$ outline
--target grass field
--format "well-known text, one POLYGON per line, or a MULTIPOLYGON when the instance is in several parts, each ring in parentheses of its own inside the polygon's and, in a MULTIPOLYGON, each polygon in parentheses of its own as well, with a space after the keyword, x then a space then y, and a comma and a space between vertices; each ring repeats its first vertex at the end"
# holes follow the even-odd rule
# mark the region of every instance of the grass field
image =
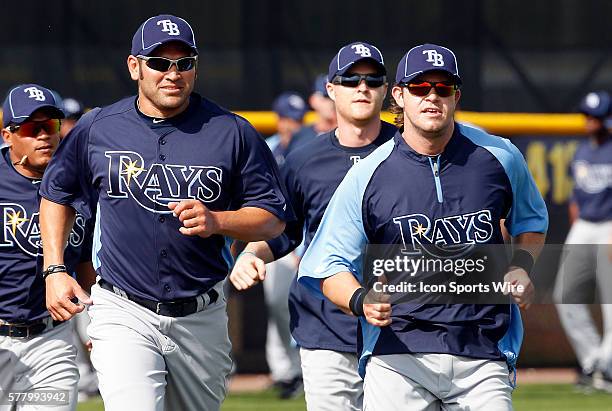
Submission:
MULTIPOLYGON (((513 395, 515 411, 545 411, 549 410, 562 411, 605 411, 612 410, 612 395, 601 393, 584 394, 575 390, 571 384, 526 384, 519 387, 513 395)), ((304 397, 288 401, 281 401, 277 399, 273 391, 265 391, 260 393, 236 394, 229 395, 223 406, 221 411, 305 411, 304 397)), ((100 399, 79 404, 78 411, 102 411, 103 407, 100 399)))

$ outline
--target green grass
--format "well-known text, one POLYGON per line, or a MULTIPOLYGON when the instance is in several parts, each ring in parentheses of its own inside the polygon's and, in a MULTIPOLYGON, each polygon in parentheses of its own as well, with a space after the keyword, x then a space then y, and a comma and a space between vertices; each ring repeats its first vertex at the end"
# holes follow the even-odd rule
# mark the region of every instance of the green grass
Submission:
POLYGON ((550 410, 561 411, 605 411, 612 410, 612 395, 600 392, 595 392, 587 394, 578 391, 570 384, 527 384, 519 386, 513 395, 513 399, 514 409, 518 411, 546 411, 550 410))
MULTIPOLYGON (((279 400, 275 391, 271 390, 256 393, 228 395, 222 407, 221 411, 241 411, 245 410, 252 411, 305 411, 306 409, 303 395, 295 399, 289 400, 279 400)), ((103 411, 102 401, 99 399, 94 400, 79 404, 77 411, 103 411)))
MULTIPOLYGON (((596 411, 612 410, 612 395, 601 393, 584 394, 575 390, 571 384, 526 384, 521 386, 514 392, 513 399, 515 411, 545 411, 549 410, 562 411, 596 411)), ((275 392, 271 391, 266 391, 258 393, 229 395, 224 404, 221 411, 305 411, 305 405, 303 396, 294 400, 282 401, 277 399, 275 392)), ((103 411, 102 400, 94 400, 79 405, 78 411, 103 411)))

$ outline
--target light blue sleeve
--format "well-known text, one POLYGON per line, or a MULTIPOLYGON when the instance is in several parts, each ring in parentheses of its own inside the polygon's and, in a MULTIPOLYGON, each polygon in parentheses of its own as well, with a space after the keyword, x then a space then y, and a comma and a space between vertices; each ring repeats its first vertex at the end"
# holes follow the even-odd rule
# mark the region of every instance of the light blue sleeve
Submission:
POLYGON ((525 160, 519 149, 507 139, 491 135, 481 130, 468 126, 459 124, 460 132, 467 137, 474 143, 489 151, 502 165, 510 182, 512 191, 512 205, 506 219, 505 225, 513 237, 526 232, 533 232, 546 233, 548 226, 548 214, 546 205, 529 171, 525 160))
POLYGON ((300 264, 298 272, 298 280, 318 296, 323 299, 320 287, 320 280, 341 272, 350 272, 360 280, 361 261, 362 255, 367 239, 363 226, 361 211, 361 198, 354 173, 348 173, 335 192, 325 212, 321 223, 300 264))
POLYGON ((270 151, 274 151, 274 150, 280 143, 280 137, 278 134, 274 134, 266 139, 265 141, 270 151))
POLYGON ((362 207, 363 195, 373 173, 381 162, 388 157, 395 143, 391 140, 381 146, 358 164, 352 167, 336 190, 328 205, 318 229, 301 261, 298 272, 298 281, 320 298, 324 298, 320 286, 320 280, 342 272, 351 272, 360 282, 362 279, 362 260, 365 247, 367 243, 367 236, 364 229, 362 207))
POLYGON ((519 307, 515 304, 511 304, 507 306, 510 308, 510 320, 508 329, 505 334, 499 342, 498 347, 500 351, 505 357, 510 373, 513 377, 511 384, 514 389, 516 386, 516 378, 517 374, 516 367, 524 336, 524 329, 519 307))
POLYGON ((546 205, 529 171, 525 160, 519 149, 510 142, 506 140, 513 157, 513 172, 508 174, 511 180, 513 195, 513 201, 511 209, 505 224, 510 234, 514 237, 522 233, 531 232, 546 233, 548 228, 548 214, 546 205))

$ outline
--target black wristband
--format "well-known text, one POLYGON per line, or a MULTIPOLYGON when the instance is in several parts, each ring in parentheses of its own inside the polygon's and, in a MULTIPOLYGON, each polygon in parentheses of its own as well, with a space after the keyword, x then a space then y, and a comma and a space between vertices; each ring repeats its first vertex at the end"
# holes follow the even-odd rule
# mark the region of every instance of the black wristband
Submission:
POLYGON ((356 316, 364 316, 364 310, 363 306, 367 290, 362 287, 355 290, 349 302, 349 307, 352 313, 356 316))
POLYGON ((50 275, 56 273, 63 272, 67 272, 67 267, 63 264, 53 264, 48 266, 46 270, 44 270, 42 274, 43 278, 43 280, 47 278, 50 275))
POLYGON ((533 256, 527 251, 523 249, 515 249, 512 259, 509 266, 514 266, 522 268, 529 274, 533 267, 535 262, 533 256))

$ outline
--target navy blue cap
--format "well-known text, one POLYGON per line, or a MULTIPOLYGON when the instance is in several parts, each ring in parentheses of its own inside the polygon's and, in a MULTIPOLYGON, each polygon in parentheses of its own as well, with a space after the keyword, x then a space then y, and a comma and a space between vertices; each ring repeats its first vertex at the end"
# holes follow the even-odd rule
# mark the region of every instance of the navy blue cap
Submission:
POLYGON ((65 118, 64 114, 58 106, 54 94, 48 89, 36 84, 22 84, 11 89, 8 93, 3 104, 3 127, 7 127, 10 124, 20 124, 27 120, 35 111, 45 107, 54 113, 54 118, 65 118))
POLYGON ((327 83, 327 75, 325 74, 321 74, 317 76, 313 85, 313 93, 317 93, 323 95, 324 97, 328 97, 326 85, 327 83))
POLYGON ((433 44, 422 44, 411 49, 403 56, 398 65, 396 75, 396 84, 407 83, 416 77, 426 72, 433 71, 442 71, 446 72, 452 76, 458 84, 461 84, 456 58, 454 53, 448 48, 433 44))
POLYGON ((364 42, 353 42, 339 49, 338 53, 334 56, 329 66, 329 68, 327 80, 331 82, 336 76, 345 74, 351 66, 358 62, 365 60, 369 60, 373 62, 383 74, 386 74, 386 69, 384 65, 384 60, 382 54, 379 49, 374 46, 364 42))
POLYGON ((132 42, 131 54, 135 56, 140 55, 147 56, 151 54, 155 49, 158 46, 171 41, 178 41, 183 43, 192 49, 197 55, 198 51, 196 45, 194 33, 191 27, 187 21, 181 18, 171 15, 166 14, 149 18, 142 24, 135 33, 132 42))
POLYGON ((83 104, 79 101, 71 97, 67 97, 61 101, 61 109, 65 114, 67 119, 73 119, 78 120, 84 113, 85 108, 83 104))
POLYGON ((300 95, 295 92, 285 92, 280 95, 274 100, 273 107, 273 111, 280 117, 290 118, 301 122, 307 110, 306 103, 300 95))
POLYGON ((580 112, 589 116, 603 119, 609 116, 612 110, 611 98, 610 94, 604 91, 589 92, 582 100, 579 107, 580 112))

